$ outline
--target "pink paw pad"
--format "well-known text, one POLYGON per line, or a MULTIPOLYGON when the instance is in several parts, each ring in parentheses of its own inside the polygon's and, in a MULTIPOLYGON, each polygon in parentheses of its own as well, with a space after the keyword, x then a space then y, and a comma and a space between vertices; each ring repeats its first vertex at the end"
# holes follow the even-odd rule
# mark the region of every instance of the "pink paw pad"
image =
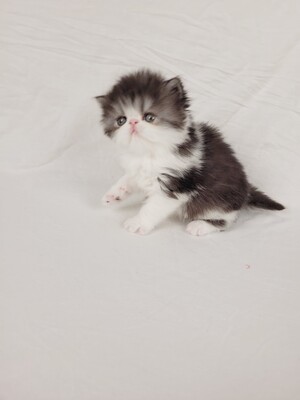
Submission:
POLYGON ((120 191, 124 193, 128 193, 128 192, 127 188, 123 186, 124 187, 120 187, 120 191))
POLYGON ((116 199, 114 195, 106 195, 106 199, 105 199, 107 203, 111 203, 110 202, 115 200, 116 199))

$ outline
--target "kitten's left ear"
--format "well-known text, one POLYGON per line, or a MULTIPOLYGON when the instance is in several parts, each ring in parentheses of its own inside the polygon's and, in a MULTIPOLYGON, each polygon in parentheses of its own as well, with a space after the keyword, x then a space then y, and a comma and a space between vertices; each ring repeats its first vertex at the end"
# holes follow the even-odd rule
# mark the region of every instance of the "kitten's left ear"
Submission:
POLYGON ((100 105, 102 106, 104 105, 106 101, 106 96, 104 95, 100 95, 102 96, 96 96, 95 98, 100 105))
POLYGON ((181 95, 183 94, 184 90, 184 88, 181 79, 178 77, 177 77, 172 78, 172 79, 164 81, 164 84, 166 88, 171 92, 169 93, 177 93, 181 95))

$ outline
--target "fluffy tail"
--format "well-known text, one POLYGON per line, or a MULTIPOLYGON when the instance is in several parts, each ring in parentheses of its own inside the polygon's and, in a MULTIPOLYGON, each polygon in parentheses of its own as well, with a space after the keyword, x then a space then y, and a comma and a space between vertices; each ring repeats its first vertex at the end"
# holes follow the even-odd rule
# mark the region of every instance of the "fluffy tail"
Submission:
POLYGON ((278 203, 267 196, 267 195, 260 191, 256 188, 252 186, 251 185, 248 203, 249 206, 254 207, 270 210, 281 210, 285 209, 285 207, 279 203, 278 203))

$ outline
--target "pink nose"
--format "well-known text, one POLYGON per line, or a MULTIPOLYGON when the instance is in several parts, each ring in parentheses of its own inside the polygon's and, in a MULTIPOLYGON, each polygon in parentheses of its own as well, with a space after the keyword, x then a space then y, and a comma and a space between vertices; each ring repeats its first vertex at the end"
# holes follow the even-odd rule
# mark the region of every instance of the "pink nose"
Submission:
POLYGON ((134 126, 140 121, 136 119, 132 119, 128 122, 133 126, 134 126))

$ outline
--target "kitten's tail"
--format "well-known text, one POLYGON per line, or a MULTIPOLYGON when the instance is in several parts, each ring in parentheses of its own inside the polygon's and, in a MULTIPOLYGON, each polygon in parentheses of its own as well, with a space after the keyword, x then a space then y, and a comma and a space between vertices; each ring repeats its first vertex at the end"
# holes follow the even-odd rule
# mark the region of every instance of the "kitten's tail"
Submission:
POLYGON ((251 207, 255 207, 270 210, 282 210, 286 208, 281 204, 273 200, 265 194, 253 186, 251 186, 249 195, 248 202, 247 204, 251 207))

